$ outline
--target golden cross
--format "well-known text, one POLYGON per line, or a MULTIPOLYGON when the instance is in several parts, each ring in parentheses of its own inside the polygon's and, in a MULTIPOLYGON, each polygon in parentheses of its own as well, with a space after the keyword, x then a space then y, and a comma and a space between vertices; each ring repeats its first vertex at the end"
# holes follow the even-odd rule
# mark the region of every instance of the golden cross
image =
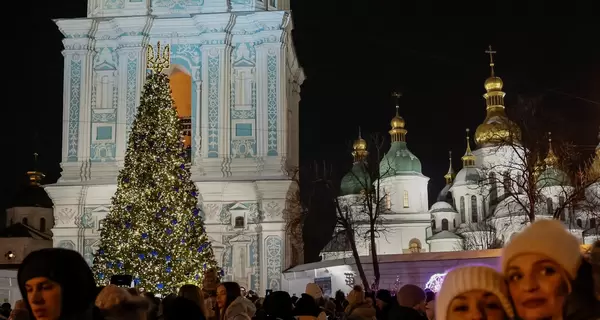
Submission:
POLYGON ((489 64, 491 68, 491 73, 493 77, 494 75, 494 68, 495 64, 493 59, 493 55, 497 53, 497 51, 492 50, 492 46, 490 45, 489 45, 488 50, 484 51, 489 54, 490 58, 490 64, 489 64))

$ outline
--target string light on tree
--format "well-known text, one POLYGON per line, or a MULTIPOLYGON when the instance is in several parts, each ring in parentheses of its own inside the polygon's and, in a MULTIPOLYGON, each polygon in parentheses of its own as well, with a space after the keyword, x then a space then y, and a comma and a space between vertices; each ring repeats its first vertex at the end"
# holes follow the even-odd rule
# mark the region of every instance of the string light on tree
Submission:
POLYGON ((147 51, 148 73, 137 114, 129 137, 124 166, 119 174, 117 190, 112 200, 111 210, 104 221, 101 230, 101 245, 95 256, 93 269, 98 283, 104 285, 116 274, 133 275, 135 287, 164 295, 174 292, 180 286, 186 283, 201 284, 203 273, 217 268, 212 248, 204 229, 201 213, 197 206, 197 190, 190 178, 190 173, 185 160, 186 155, 181 136, 181 125, 171 97, 169 79, 162 71, 169 67, 169 46, 161 49, 159 42, 155 48, 149 46, 147 51))

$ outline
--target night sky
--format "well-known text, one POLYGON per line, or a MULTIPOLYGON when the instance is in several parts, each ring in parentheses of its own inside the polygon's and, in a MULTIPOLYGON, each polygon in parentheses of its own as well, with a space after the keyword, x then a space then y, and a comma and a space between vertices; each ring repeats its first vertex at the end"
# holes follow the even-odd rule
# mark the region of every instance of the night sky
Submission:
MULTIPOLYGON (((547 125, 554 135, 577 144, 581 153, 589 156, 597 142, 596 138, 600 121, 600 43, 597 39, 600 23, 598 18, 587 15, 592 9, 571 0, 571 7, 512 6, 508 0, 501 6, 486 8, 433 7, 428 5, 398 8, 388 5, 377 8, 378 1, 358 1, 291 0, 295 24, 294 38, 299 59, 307 78, 302 86, 300 148, 302 165, 307 166, 317 160, 332 163, 341 176, 351 165, 350 144, 360 125, 364 134, 380 132, 386 135, 395 110, 391 92, 401 90, 400 113, 406 121, 408 147, 421 160, 424 174, 430 178, 430 201, 444 185, 443 175, 448 167, 447 152, 454 150, 454 170, 460 169, 460 157, 464 152, 464 133, 466 126, 474 130, 485 118, 483 81, 489 76, 488 57, 484 52, 490 44, 496 51, 496 73, 504 79, 507 109, 515 104, 518 97, 541 97, 544 108, 560 114, 561 118, 547 125), (464 14, 467 9, 475 18, 460 16, 434 16, 430 14, 464 14), (572 14, 567 17, 543 17, 555 14, 572 14)), ((1 120, 8 147, 3 149, 8 162, 1 173, 2 189, 0 196, 2 207, 9 206, 14 195, 27 181, 25 172, 33 167, 33 152, 39 153, 38 169, 47 174, 46 183, 56 182, 60 169, 62 122, 62 86, 63 66, 61 34, 50 19, 86 16, 86 0, 52 1, 44 8, 36 8, 23 26, 22 36, 35 38, 9 39, 4 45, 19 46, 27 48, 8 65, 10 100, 5 100, 1 120)), ((327 241, 326 236, 306 244, 312 258, 327 241)), ((331 234, 333 226, 321 223, 318 227, 321 234, 331 234)))

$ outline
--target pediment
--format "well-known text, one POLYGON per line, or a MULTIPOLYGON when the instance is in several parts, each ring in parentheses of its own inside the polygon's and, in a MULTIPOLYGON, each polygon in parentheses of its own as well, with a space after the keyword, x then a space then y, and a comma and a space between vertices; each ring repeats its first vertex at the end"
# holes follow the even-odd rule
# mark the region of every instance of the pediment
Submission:
POLYGON ((97 71, 111 71, 116 70, 116 67, 113 65, 106 62, 103 62, 99 64, 95 67, 96 72, 97 71))
POLYGON ((235 210, 249 210, 249 208, 245 205, 241 203, 236 203, 229 209, 230 211, 235 210))
POLYGON ((209 236, 209 242, 210 242, 212 247, 215 248, 223 248, 226 246, 221 242, 217 241, 213 238, 209 236))
POLYGON ((238 235, 228 241, 231 243, 248 243, 252 242, 252 238, 249 236, 242 234, 238 235))
POLYGON ((105 206, 100 206, 92 210, 93 213, 98 212, 109 212, 110 210, 111 209, 105 206))
POLYGON ((251 69, 253 66, 254 68, 254 62, 251 61, 246 59, 241 59, 236 62, 235 63, 235 67, 238 68, 251 69))

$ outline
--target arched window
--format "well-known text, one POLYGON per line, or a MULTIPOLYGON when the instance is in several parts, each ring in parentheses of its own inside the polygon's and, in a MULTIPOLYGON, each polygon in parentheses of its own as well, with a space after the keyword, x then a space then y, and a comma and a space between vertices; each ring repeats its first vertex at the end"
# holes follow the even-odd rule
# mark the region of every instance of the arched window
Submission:
POLYGON ((434 219, 431 220, 432 229, 435 230, 436 230, 436 220, 434 219))
POLYGON ((554 210, 553 205, 552 199, 550 198, 546 198, 547 213, 548 215, 552 215, 554 210))
POLYGON ((244 218, 245 217, 239 216, 235 218, 234 223, 235 228, 244 228, 244 218))
POLYGON ((417 239, 411 239, 409 242, 409 251, 412 253, 417 253, 421 252, 421 242, 417 239))
POLYGON ((591 218, 589 222, 590 226, 590 228, 595 229, 597 227, 596 220, 595 218, 591 218))
POLYGON ((461 221, 462 223, 466 223, 465 208, 465 201, 464 196, 461 196, 460 199, 460 207, 461 221))
POLYGON ((173 103, 181 122, 182 134, 182 138, 186 155, 186 161, 191 162, 191 157, 192 135, 191 137, 192 127, 191 117, 192 111, 192 88, 193 84, 191 75, 186 72, 188 71, 178 66, 173 65, 169 74, 171 93, 173 103))
POLYGON ((490 192, 490 204, 496 204, 497 198, 497 184, 495 172, 490 172, 489 176, 490 192))
POLYGON ((22 219, 22 224, 24 225, 28 225, 28 219, 29 218, 25 217, 23 218, 22 219))
POLYGON ((453 228, 456 228, 456 219, 453 219, 453 228))
POLYGON ((406 190, 404 190, 403 197, 403 206, 404 208, 408 208, 409 206, 409 198, 408 191, 406 190))
POLYGON ((565 210, 564 206, 565 202, 565 197, 561 195, 559 198, 560 214, 560 219, 561 221, 565 221, 565 210))
POLYGON ((504 194, 510 194, 511 192, 511 179, 510 174, 509 172, 505 172, 503 175, 503 182, 504 194))
POLYGON ((41 232, 45 232, 46 230, 46 219, 44 218, 40 218, 40 225, 39 229, 41 232))
POLYGON ((446 230, 446 232, 449 228, 449 223, 447 219, 443 219, 442 222, 442 230, 446 230))
POLYGON ((577 227, 582 228, 583 228, 583 226, 582 219, 577 219, 576 222, 577 227))
POLYGON ((472 195, 471 198, 471 218, 472 222, 478 222, 478 216, 477 203, 477 199, 475 195, 472 195))
POLYGON ((391 197, 388 191, 386 191, 385 194, 385 209, 387 210, 391 210, 391 205, 392 207, 391 201, 391 197))

